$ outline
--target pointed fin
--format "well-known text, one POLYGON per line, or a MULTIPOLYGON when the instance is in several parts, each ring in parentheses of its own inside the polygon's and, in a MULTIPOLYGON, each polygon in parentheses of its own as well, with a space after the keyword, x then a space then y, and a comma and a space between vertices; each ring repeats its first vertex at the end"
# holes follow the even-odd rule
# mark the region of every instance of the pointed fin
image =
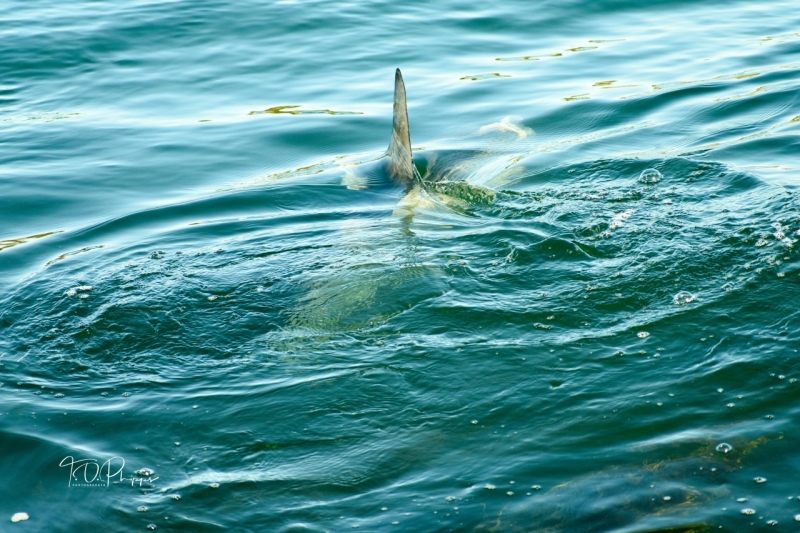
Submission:
POLYGON ((390 159, 388 166, 389 176, 395 181, 402 184, 409 185, 414 181, 415 170, 413 164, 410 140, 405 88, 401 72, 397 68, 395 78, 393 113, 393 131, 387 154, 390 159))

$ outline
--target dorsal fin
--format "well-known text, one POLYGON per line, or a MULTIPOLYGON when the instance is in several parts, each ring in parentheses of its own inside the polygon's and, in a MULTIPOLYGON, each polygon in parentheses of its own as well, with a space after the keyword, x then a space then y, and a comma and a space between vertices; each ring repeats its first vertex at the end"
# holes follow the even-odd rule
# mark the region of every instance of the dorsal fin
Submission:
POLYGON ((414 174, 408 119, 405 87, 399 67, 396 71, 395 80, 393 112, 393 131, 387 154, 390 159, 388 166, 389 176, 398 183, 409 185, 413 182, 414 174))

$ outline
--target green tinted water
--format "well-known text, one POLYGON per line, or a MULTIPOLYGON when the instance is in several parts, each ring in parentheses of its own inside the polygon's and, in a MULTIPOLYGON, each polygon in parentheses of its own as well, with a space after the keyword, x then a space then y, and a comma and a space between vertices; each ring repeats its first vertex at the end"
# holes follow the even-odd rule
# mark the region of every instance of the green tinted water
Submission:
POLYGON ((0 519, 10 531, 46 531, 311 531, 793 531, 800 511, 798 476, 798 304, 800 297, 798 182, 798 21, 792 4, 625 2, 471 5, 462 3, 336 4, 317 2, 7 3, 0 5, 0 462, 0 519), (394 68, 404 72, 416 166, 422 175, 448 176, 448 182, 409 193, 388 183, 379 160, 389 142, 394 68), (30 519, 11 524, 18 511, 30 519))

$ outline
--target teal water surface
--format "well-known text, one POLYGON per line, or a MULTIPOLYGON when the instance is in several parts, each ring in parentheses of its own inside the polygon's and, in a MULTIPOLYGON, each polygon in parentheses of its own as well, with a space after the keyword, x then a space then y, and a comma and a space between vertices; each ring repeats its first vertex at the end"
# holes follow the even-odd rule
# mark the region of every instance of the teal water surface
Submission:
POLYGON ((800 517, 799 247, 800 14, 792 3, 624 1, 477 4, 448 0, 441 2, 53 2, 0 2, 0 519, 3 531, 490 531, 607 532, 796 531, 800 517), (394 69, 405 75, 415 166, 430 184, 407 190, 388 181, 382 157, 390 138, 394 69))

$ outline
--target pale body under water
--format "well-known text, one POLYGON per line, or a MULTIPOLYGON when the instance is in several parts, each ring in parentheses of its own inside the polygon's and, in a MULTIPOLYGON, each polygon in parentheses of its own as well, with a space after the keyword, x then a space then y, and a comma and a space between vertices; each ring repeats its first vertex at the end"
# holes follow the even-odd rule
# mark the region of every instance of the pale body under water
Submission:
POLYGON ((0 7, 0 328, 0 521, 19 531, 295 531, 696 531, 795 530, 800 512, 798 309, 800 300, 798 132, 800 128, 800 16, 790 3, 617 2, 474 5, 459 2, 338 4, 320 2, 6 3, 0 7), (409 193, 386 180, 379 160, 390 140, 393 72, 399 66, 405 77, 415 161, 421 176, 446 175, 445 184, 409 193), (113 477, 93 476, 94 462, 113 477))

